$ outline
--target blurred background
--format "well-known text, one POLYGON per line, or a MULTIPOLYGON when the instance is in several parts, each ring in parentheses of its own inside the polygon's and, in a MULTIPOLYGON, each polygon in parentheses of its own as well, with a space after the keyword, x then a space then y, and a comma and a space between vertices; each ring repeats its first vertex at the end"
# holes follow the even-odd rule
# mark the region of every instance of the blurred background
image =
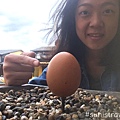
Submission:
POLYGON ((51 25, 47 23, 49 22, 50 16, 54 10, 53 6, 55 6, 57 2, 61 1, 59 0, 0 0, 0 50, 13 49, 20 49, 24 51, 27 51, 35 49, 43 46, 47 46, 48 45, 48 41, 46 41, 44 37, 48 31, 42 31, 40 30, 45 29, 51 25), (52 11, 50 10, 53 9, 52 11))
POLYGON ((25 52, 33 50, 32 51, 36 52, 36 58, 41 62, 41 66, 39 66, 36 70, 35 68, 34 76, 38 76, 42 71, 48 64, 50 59, 48 59, 52 56, 52 52, 54 49, 55 45, 54 43, 50 44, 49 43, 50 36, 47 40, 45 36, 49 31, 43 29, 51 28, 52 22, 49 23, 49 20, 57 6, 61 0, 0 0, 0 84, 4 83, 3 72, 3 66, 4 58, 7 54, 11 53, 20 54, 22 53, 20 52, 27 51, 25 52))

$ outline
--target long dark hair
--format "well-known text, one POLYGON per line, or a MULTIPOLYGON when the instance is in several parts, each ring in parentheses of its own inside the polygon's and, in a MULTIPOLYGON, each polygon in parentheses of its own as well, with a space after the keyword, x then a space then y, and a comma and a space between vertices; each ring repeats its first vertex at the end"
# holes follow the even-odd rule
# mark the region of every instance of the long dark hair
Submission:
MULTIPOLYGON (((55 12, 52 17, 52 18, 54 22, 54 34, 58 35, 57 36, 57 41, 58 39, 59 43, 57 50, 55 54, 62 51, 66 51, 69 52, 75 56, 77 60, 81 63, 84 57, 85 53, 85 46, 78 37, 76 33, 75 22, 75 16, 78 3, 79 0, 62 0, 62 1, 58 6, 55 12)), ((116 35, 109 45, 107 45, 107 49, 108 48, 105 55, 104 56, 101 62, 101 65, 106 65, 104 66, 118 64, 120 63, 120 29, 120 25, 119 23, 118 30, 118 31, 116 35)))
POLYGON ((82 58, 84 53, 84 46, 83 44, 79 39, 76 33, 75 22, 75 18, 76 10, 78 3, 79 0, 62 0, 62 2, 57 6, 59 6, 56 10, 52 17, 55 25, 54 27, 55 29, 55 33, 53 33, 57 35, 57 39, 59 42, 58 48, 56 52, 57 53, 62 51, 66 51, 69 52, 74 55, 79 62, 80 62, 81 59, 79 58, 82 58))

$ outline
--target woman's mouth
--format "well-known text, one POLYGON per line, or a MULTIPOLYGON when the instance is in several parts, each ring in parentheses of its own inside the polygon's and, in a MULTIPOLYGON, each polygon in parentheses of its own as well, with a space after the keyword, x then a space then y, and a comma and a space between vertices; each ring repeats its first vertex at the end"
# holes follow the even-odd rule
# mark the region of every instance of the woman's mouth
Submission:
POLYGON ((99 40, 105 35, 101 33, 90 33, 86 35, 91 38, 93 40, 99 40))

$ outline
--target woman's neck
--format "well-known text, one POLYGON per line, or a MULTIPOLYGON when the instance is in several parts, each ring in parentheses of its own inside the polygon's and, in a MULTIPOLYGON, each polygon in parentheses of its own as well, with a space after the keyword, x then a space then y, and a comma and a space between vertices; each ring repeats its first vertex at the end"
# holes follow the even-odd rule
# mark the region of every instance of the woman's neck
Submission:
POLYGON ((104 54, 104 50, 94 50, 86 49, 86 57, 85 55, 86 62, 89 62, 90 61, 97 65, 98 64, 99 64, 104 54))
POLYGON ((87 51, 86 52, 86 59, 85 57, 86 64, 86 68, 89 76, 91 76, 94 80, 98 80, 103 72, 105 68, 105 67, 100 65, 101 60, 104 54, 102 49, 102 51, 100 50, 95 50, 97 51, 93 50, 89 50, 87 51))

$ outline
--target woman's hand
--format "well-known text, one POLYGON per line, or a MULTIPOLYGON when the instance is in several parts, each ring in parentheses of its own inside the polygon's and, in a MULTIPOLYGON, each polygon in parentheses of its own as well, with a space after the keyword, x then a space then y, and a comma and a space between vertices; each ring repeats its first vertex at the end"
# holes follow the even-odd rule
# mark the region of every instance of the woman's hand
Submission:
POLYGON ((20 55, 17 55, 12 53, 5 56, 3 66, 3 74, 6 86, 7 85, 21 85, 27 83, 28 83, 29 80, 32 76, 33 71, 34 73, 34 67, 38 67, 40 64, 39 60, 35 59, 34 56, 35 58, 35 53, 33 52, 24 52, 20 55))

